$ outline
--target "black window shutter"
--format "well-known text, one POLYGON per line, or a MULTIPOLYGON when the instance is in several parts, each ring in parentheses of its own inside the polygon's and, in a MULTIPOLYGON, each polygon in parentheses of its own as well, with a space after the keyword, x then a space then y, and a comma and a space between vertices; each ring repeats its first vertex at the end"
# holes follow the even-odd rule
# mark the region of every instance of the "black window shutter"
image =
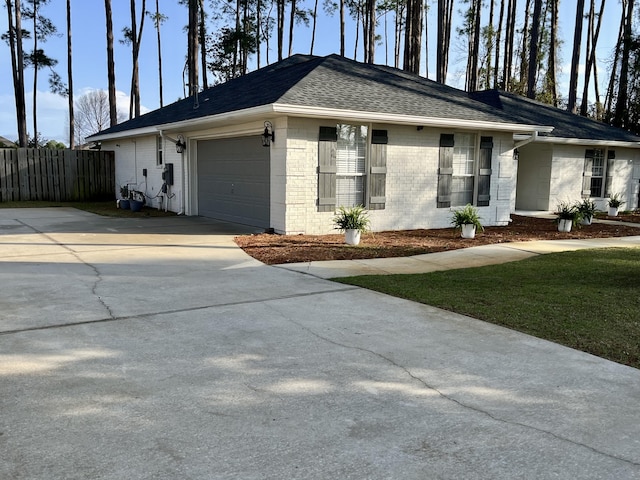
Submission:
POLYGON ((369 196, 369 204, 368 206, 370 210, 381 210, 385 208, 386 200, 385 194, 386 190, 387 147, 388 139, 387 130, 372 130, 372 139, 370 165, 369 196))
POLYGON ((337 127, 320 127, 318 149, 318 193, 317 206, 319 212, 333 212, 336 207, 336 163, 337 141, 337 127))
POLYGON ((453 165, 454 134, 441 134, 440 139, 439 164, 438 175, 437 208, 449 208, 451 205, 451 196, 453 165))
POLYGON ((480 148, 479 168, 478 185, 478 191, 477 206, 489 206, 490 202, 490 186, 492 171, 491 167, 492 161, 493 137, 481 137, 480 148))

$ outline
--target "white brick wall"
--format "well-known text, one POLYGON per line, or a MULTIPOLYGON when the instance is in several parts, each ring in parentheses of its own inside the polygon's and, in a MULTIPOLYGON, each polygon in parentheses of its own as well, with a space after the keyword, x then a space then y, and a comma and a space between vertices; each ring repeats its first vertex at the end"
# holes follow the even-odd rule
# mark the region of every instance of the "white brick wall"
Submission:
MULTIPOLYGON (((436 209, 439 149, 440 130, 426 128, 418 131, 415 127, 405 127, 377 124, 371 128, 388 130, 386 193, 386 209, 369 212, 373 231, 422 228, 442 228, 450 226, 451 209, 436 209)), ((289 119, 286 182, 287 189, 286 230, 281 233, 293 234, 297 233, 318 234, 335 233, 331 220, 334 213, 317 212, 316 202, 317 196, 318 132, 320 126, 333 126, 338 120, 289 119)), ((494 139, 491 192, 491 206, 479 208, 484 225, 501 225, 507 223, 514 204, 515 172, 512 151, 511 135, 488 132, 476 132, 482 135, 491 135, 494 139)))
MULTIPOLYGON (((102 143, 102 149, 115 151, 116 175, 116 198, 120 198, 120 186, 127 185, 145 194, 147 207, 159 207, 159 195, 163 183, 162 176, 163 168, 156 165, 156 136, 137 137, 135 140, 127 139, 116 140, 102 143), (143 169, 147 169, 147 177, 143 177, 143 169)), ((169 187, 168 198, 168 210, 178 212, 183 208, 182 201, 182 178, 181 155, 176 152, 175 145, 165 137, 163 142, 164 148, 163 164, 174 163, 174 185, 169 187)), ((162 208, 166 207, 163 203, 162 208)))
MULTIPOLYGON (((550 188, 550 209, 554 209, 561 201, 572 203, 581 200, 582 182, 583 175, 585 150, 593 147, 567 145, 554 145, 553 153, 550 188)), ((612 185, 612 192, 621 194, 626 202, 623 208, 635 208, 637 204, 637 197, 633 194, 637 191, 633 177, 633 162, 638 154, 634 149, 611 147, 615 152, 615 156, 612 185)), ((592 198, 599 210, 607 211, 607 198, 592 198)))

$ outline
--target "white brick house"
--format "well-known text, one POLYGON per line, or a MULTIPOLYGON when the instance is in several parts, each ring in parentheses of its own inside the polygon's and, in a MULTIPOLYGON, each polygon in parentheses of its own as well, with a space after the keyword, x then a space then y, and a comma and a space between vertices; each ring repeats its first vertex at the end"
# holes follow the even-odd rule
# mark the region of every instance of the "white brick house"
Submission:
POLYGON ((102 143, 102 148, 116 151, 116 182, 146 193, 147 204, 190 215, 201 215, 271 229, 281 234, 320 234, 333 232, 332 218, 336 207, 363 204, 370 212, 372 230, 450 227, 451 209, 469 203, 478 206, 484 225, 506 225, 516 205, 517 164, 514 158, 515 135, 531 138, 550 133, 554 128, 506 114, 470 97, 467 93, 388 67, 362 64, 333 55, 328 57, 296 56, 200 93, 197 98, 186 99, 103 131, 91 139, 102 143), (262 144, 264 130, 273 135, 266 149, 262 144), (177 141, 186 145, 183 152, 177 153, 177 141), (170 164, 174 178, 164 173, 170 164))
POLYGON ((517 115, 526 122, 534 120, 554 127, 551 132, 533 136, 515 136, 518 160, 515 207, 521 210, 553 211, 561 201, 571 203, 587 198, 595 202, 598 209, 606 212, 608 198, 615 193, 621 195, 625 202, 624 209, 639 208, 640 178, 640 137, 608 125, 505 92, 487 91, 474 93, 471 97, 481 101, 501 112, 517 115))

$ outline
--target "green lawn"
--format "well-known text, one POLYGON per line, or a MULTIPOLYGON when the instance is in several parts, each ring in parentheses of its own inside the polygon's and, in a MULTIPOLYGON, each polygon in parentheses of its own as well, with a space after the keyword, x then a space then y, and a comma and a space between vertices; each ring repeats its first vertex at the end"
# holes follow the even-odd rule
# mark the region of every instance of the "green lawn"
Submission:
POLYGON ((175 213, 161 211, 155 208, 144 207, 140 212, 133 212, 129 210, 118 209, 116 205, 116 200, 108 201, 84 202, 62 202, 40 201, 2 202, 0 202, 0 208, 34 208, 57 207, 71 207, 104 216, 119 217, 137 217, 144 216, 148 217, 167 216, 175 216, 175 213))
POLYGON ((522 261, 492 266, 410 275, 364 276, 336 279, 336 281, 356 285, 449 310, 517 330, 640 369, 640 248, 616 248, 578 251, 542 255, 522 261))

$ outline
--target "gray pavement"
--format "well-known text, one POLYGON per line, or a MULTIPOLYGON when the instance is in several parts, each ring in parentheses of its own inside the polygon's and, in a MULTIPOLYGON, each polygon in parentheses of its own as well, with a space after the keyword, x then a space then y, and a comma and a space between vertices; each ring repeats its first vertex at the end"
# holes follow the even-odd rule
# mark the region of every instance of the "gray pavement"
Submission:
MULTIPOLYGON (((233 236, 248 229, 199 218, 108 219, 72 209, 0 210, 0 479, 387 479, 640 478, 640 371, 470 318, 285 269, 262 265, 234 246, 233 236)), ((531 247, 513 252, 531 254, 531 247)))

